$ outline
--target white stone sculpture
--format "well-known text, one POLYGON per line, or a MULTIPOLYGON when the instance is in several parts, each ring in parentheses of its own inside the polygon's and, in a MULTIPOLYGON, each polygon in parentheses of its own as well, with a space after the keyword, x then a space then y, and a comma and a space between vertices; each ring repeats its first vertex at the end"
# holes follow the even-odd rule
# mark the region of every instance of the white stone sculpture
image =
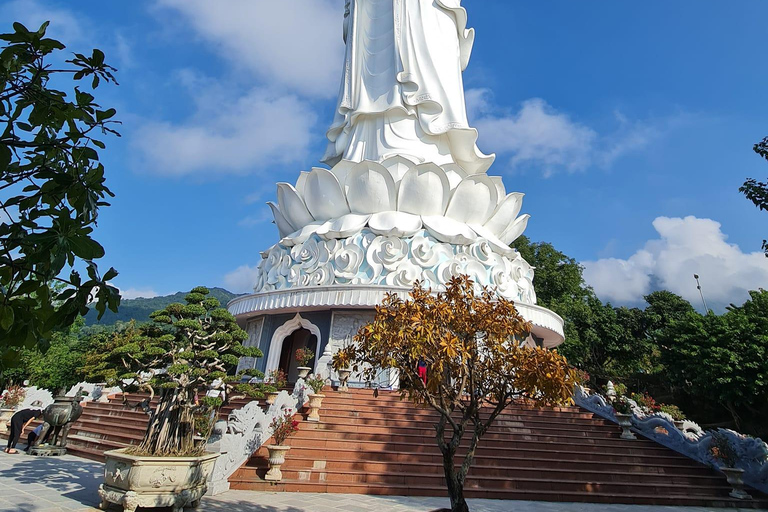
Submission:
POLYGON ((290 247, 281 242, 267 251, 259 266, 258 280, 254 289, 257 293, 313 286, 325 286, 337 284, 367 286, 387 286, 395 288, 410 288, 417 279, 434 289, 442 289, 452 276, 468 274, 479 286, 492 286, 501 295, 511 300, 532 305, 537 302, 532 282, 534 269, 512 249, 508 253, 511 257, 497 253, 488 240, 482 239, 467 246, 441 242, 429 230, 420 229, 406 237, 377 235, 368 228, 363 228, 358 234, 342 240, 327 240, 314 233, 302 242, 290 247))
POLYGON ((226 492, 229 488, 228 478, 249 459, 272 435, 272 422, 275 418, 284 416, 287 411, 297 412, 306 402, 308 389, 303 379, 298 379, 292 394, 281 391, 273 403, 264 409, 256 401, 250 402, 240 409, 230 412, 227 422, 216 422, 214 433, 207 445, 207 451, 219 454, 209 478, 208 486, 209 492, 214 495, 226 492))
POLYGON ((368 160, 378 162, 392 155, 406 155, 420 161, 440 164, 457 163, 469 174, 486 172, 495 158, 484 154, 476 147, 477 131, 469 127, 466 112, 462 72, 468 65, 474 41, 474 31, 467 28, 467 13, 458 0, 346 0, 344 31, 346 51, 342 82, 333 124, 327 134, 330 143, 324 161, 332 166, 342 159, 358 162, 368 160))
POLYGON ((398 292, 411 288, 418 279, 438 291, 457 274, 468 274, 480 286, 489 286, 521 306, 521 314, 532 322, 537 339, 550 348, 564 342, 562 318, 543 308, 535 308, 534 269, 509 245, 525 232, 530 216, 521 214, 524 194, 507 191, 502 179, 485 174, 495 158, 477 149, 477 133, 467 122, 462 73, 469 63, 475 32, 467 27, 467 14, 460 0, 347 0, 345 12, 346 53, 341 87, 334 120, 327 134, 330 143, 323 161, 331 167, 301 172, 295 184, 277 183, 277 203, 269 203, 280 235, 280 242, 263 253, 252 297, 231 302, 229 310, 241 320, 296 306, 362 307, 385 291, 398 292))
MULTIPOLYGON (((722 462, 714 459, 710 449, 712 438, 711 432, 704 431, 700 426, 691 421, 685 421, 682 429, 678 429, 670 415, 660 412, 646 414, 633 402, 634 406, 631 421, 634 430, 645 437, 699 462, 711 467, 722 467, 722 462)), ((738 459, 735 467, 744 470, 744 482, 763 492, 768 492, 768 445, 760 439, 749 437, 727 429, 717 429, 721 434, 727 437, 734 449, 738 459)), ((597 393, 592 394, 577 384, 574 395, 575 404, 611 421, 617 422, 616 413, 609 400, 597 393)))
POLYGON ((400 156, 388 158, 381 163, 369 161, 357 163, 342 161, 330 170, 317 168, 301 175, 296 186, 279 182, 277 191, 278 205, 270 203, 284 245, 291 246, 306 241, 313 233, 330 240, 347 238, 367 227, 379 235, 411 236, 421 229, 426 229, 440 241, 456 244, 468 244, 484 238, 500 254, 513 255, 509 245, 525 231, 530 215, 520 215, 524 194, 517 192, 508 193, 500 179, 495 179, 484 174, 468 175, 456 165, 442 167, 431 163, 417 164, 400 156))

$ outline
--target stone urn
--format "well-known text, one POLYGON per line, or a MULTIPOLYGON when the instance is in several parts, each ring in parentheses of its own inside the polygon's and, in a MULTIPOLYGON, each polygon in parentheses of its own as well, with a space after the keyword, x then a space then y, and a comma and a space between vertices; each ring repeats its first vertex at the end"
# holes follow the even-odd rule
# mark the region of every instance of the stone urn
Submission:
POLYGON ((305 379, 306 379, 309 374, 312 370, 312 368, 311 367, 299 366, 301 367, 297 367, 298 374, 298 378, 305 379))
POLYGON ((9 428, 9 424, 12 417, 15 412, 15 409, 7 408, 2 408, 0 411, 0 433, 4 433, 8 432, 9 428))
POLYGON ((269 469, 265 476, 265 481, 277 482, 282 480, 281 466, 285 463, 285 455, 290 450, 291 446, 275 445, 266 445, 269 453, 269 469))
POLYGON ((266 400, 267 404, 272 405, 275 401, 278 395, 279 395, 279 391, 275 391, 277 392, 267 392, 267 396, 266 400))
POLYGON ((207 453, 198 457, 154 457, 125 454, 125 449, 105 451, 105 472, 104 483, 100 485, 98 492, 101 500, 100 508, 104 510, 112 503, 122 505, 125 512, 134 512, 139 507, 171 507, 173 512, 182 512, 185 506, 197 507, 207 490, 207 482, 219 454, 207 453))
POLYGON ((320 421, 319 411, 321 407, 322 401, 326 396, 322 394, 309 394, 308 396, 309 400, 308 405, 310 409, 307 417, 307 421, 318 422, 320 421))
POLYGON ((737 499, 750 499, 753 497, 745 491, 743 477, 744 469, 723 467, 719 470, 726 475, 728 484, 732 486, 732 491, 730 492, 730 496, 737 499))
POLYGON ((615 415, 619 425, 622 429, 621 439, 634 440, 637 438, 631 431, 632 423, 631 421, 633 415, 629 414, 615 413, 617 414, 615 415))
POLYGON ((352 372, 351 369, 342 369, 338 370, 339 380, 340 382, 338 390, 342 392, 348 392, 349 390, 348 385, 348 381, 352 372))
POLYGON ((67 439, 71 426, 83 414, 83 408, 80 404, 80 396, 74 397, 58 396, 54 398, 54 403, 45 408, 43 412, 43 419, 50 427, 41 442, 29 449, 29 454, 37 456, 58 456, 66 454, 67 439))

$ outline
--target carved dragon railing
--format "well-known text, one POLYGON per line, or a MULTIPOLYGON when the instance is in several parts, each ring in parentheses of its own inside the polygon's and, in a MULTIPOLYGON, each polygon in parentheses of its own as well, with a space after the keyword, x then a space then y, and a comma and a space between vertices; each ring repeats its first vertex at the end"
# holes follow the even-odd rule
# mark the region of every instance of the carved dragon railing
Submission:
POLYGON ((229 490, 229 477, 249 459, 272 435, 271 425, 274 418, 283 416, 287 412, 295 412, 307 402, 308 386, 299 378, 292 393, 281 391, 272 404, 265 409, 255 401, 246 404, 243 408, 232 411, 226 421, 221 420, 215 424, 213 434, 208 442, 207 451, 221 454, 217 459, 208 484, 208 491, 212 496, 229 490))
MULTIPOLYGON (((678 428, 670 415, 662 412, 647 414, 633 402, 632 430, 643 436, 694 460, 718 469, 722 468, 721 462, 713 457, 710 449, 713 438, 711 431, 704 431, 697 423, 685 420, 682 424, 682 428, 678 428)), ((735 467, 744 470, 743 478, 745 483, 764 493, 768 493, 768 445, 760 439, 743 435, 728 429, 717 430, 730 441, 738 457, 735 467)), ((574 401, 577 405, 613 422, 618 423, 614 410, 609 401, 602 395, 592 393, 580 386, 576 386, 574 401)))

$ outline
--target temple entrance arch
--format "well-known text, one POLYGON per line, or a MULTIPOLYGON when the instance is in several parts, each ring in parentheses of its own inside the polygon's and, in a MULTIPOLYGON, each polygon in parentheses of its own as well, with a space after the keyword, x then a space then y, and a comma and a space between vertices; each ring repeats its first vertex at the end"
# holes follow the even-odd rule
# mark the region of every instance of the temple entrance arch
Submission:
POLYGON ((319 351, 321 344, 321 331, 316 325, 302 317, 297 313, 295 317, 285 323, 276 330, 271 341, 265 370, 266 374, 275 369, 283 369, 287 373, 289 382, 295 382, 297 378, 296 363, 294 356, 296 348, 308 347, 314 351, 316 357, 309 363, 313 368, 313 372, 317 373, 318 361, 322 355, 319 351))

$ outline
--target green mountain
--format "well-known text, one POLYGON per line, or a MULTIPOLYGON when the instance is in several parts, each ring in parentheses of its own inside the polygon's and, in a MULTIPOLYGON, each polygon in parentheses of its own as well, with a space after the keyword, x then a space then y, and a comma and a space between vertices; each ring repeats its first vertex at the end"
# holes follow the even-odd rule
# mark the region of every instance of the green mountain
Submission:
MULTIPOLYGON (((97 321, 98 313, 94 310, 89 311, 85 318, 86 325, 112 325, 120 321, 127 322, 133 319, 140 323, 149 321, 149 315, 153 312, 164 308, 168 305, 175 302, 181 303, 185 303, 184 298, 188 292, 180 292, 171 295, 146 298, 126 299, 122 300, 117 314, 107 310, 101 320, 97 321)), ((222 288, 210 288, 210 296, 217 298, 224 307, 231 300, 239 295, 230 292, 222 288)))

